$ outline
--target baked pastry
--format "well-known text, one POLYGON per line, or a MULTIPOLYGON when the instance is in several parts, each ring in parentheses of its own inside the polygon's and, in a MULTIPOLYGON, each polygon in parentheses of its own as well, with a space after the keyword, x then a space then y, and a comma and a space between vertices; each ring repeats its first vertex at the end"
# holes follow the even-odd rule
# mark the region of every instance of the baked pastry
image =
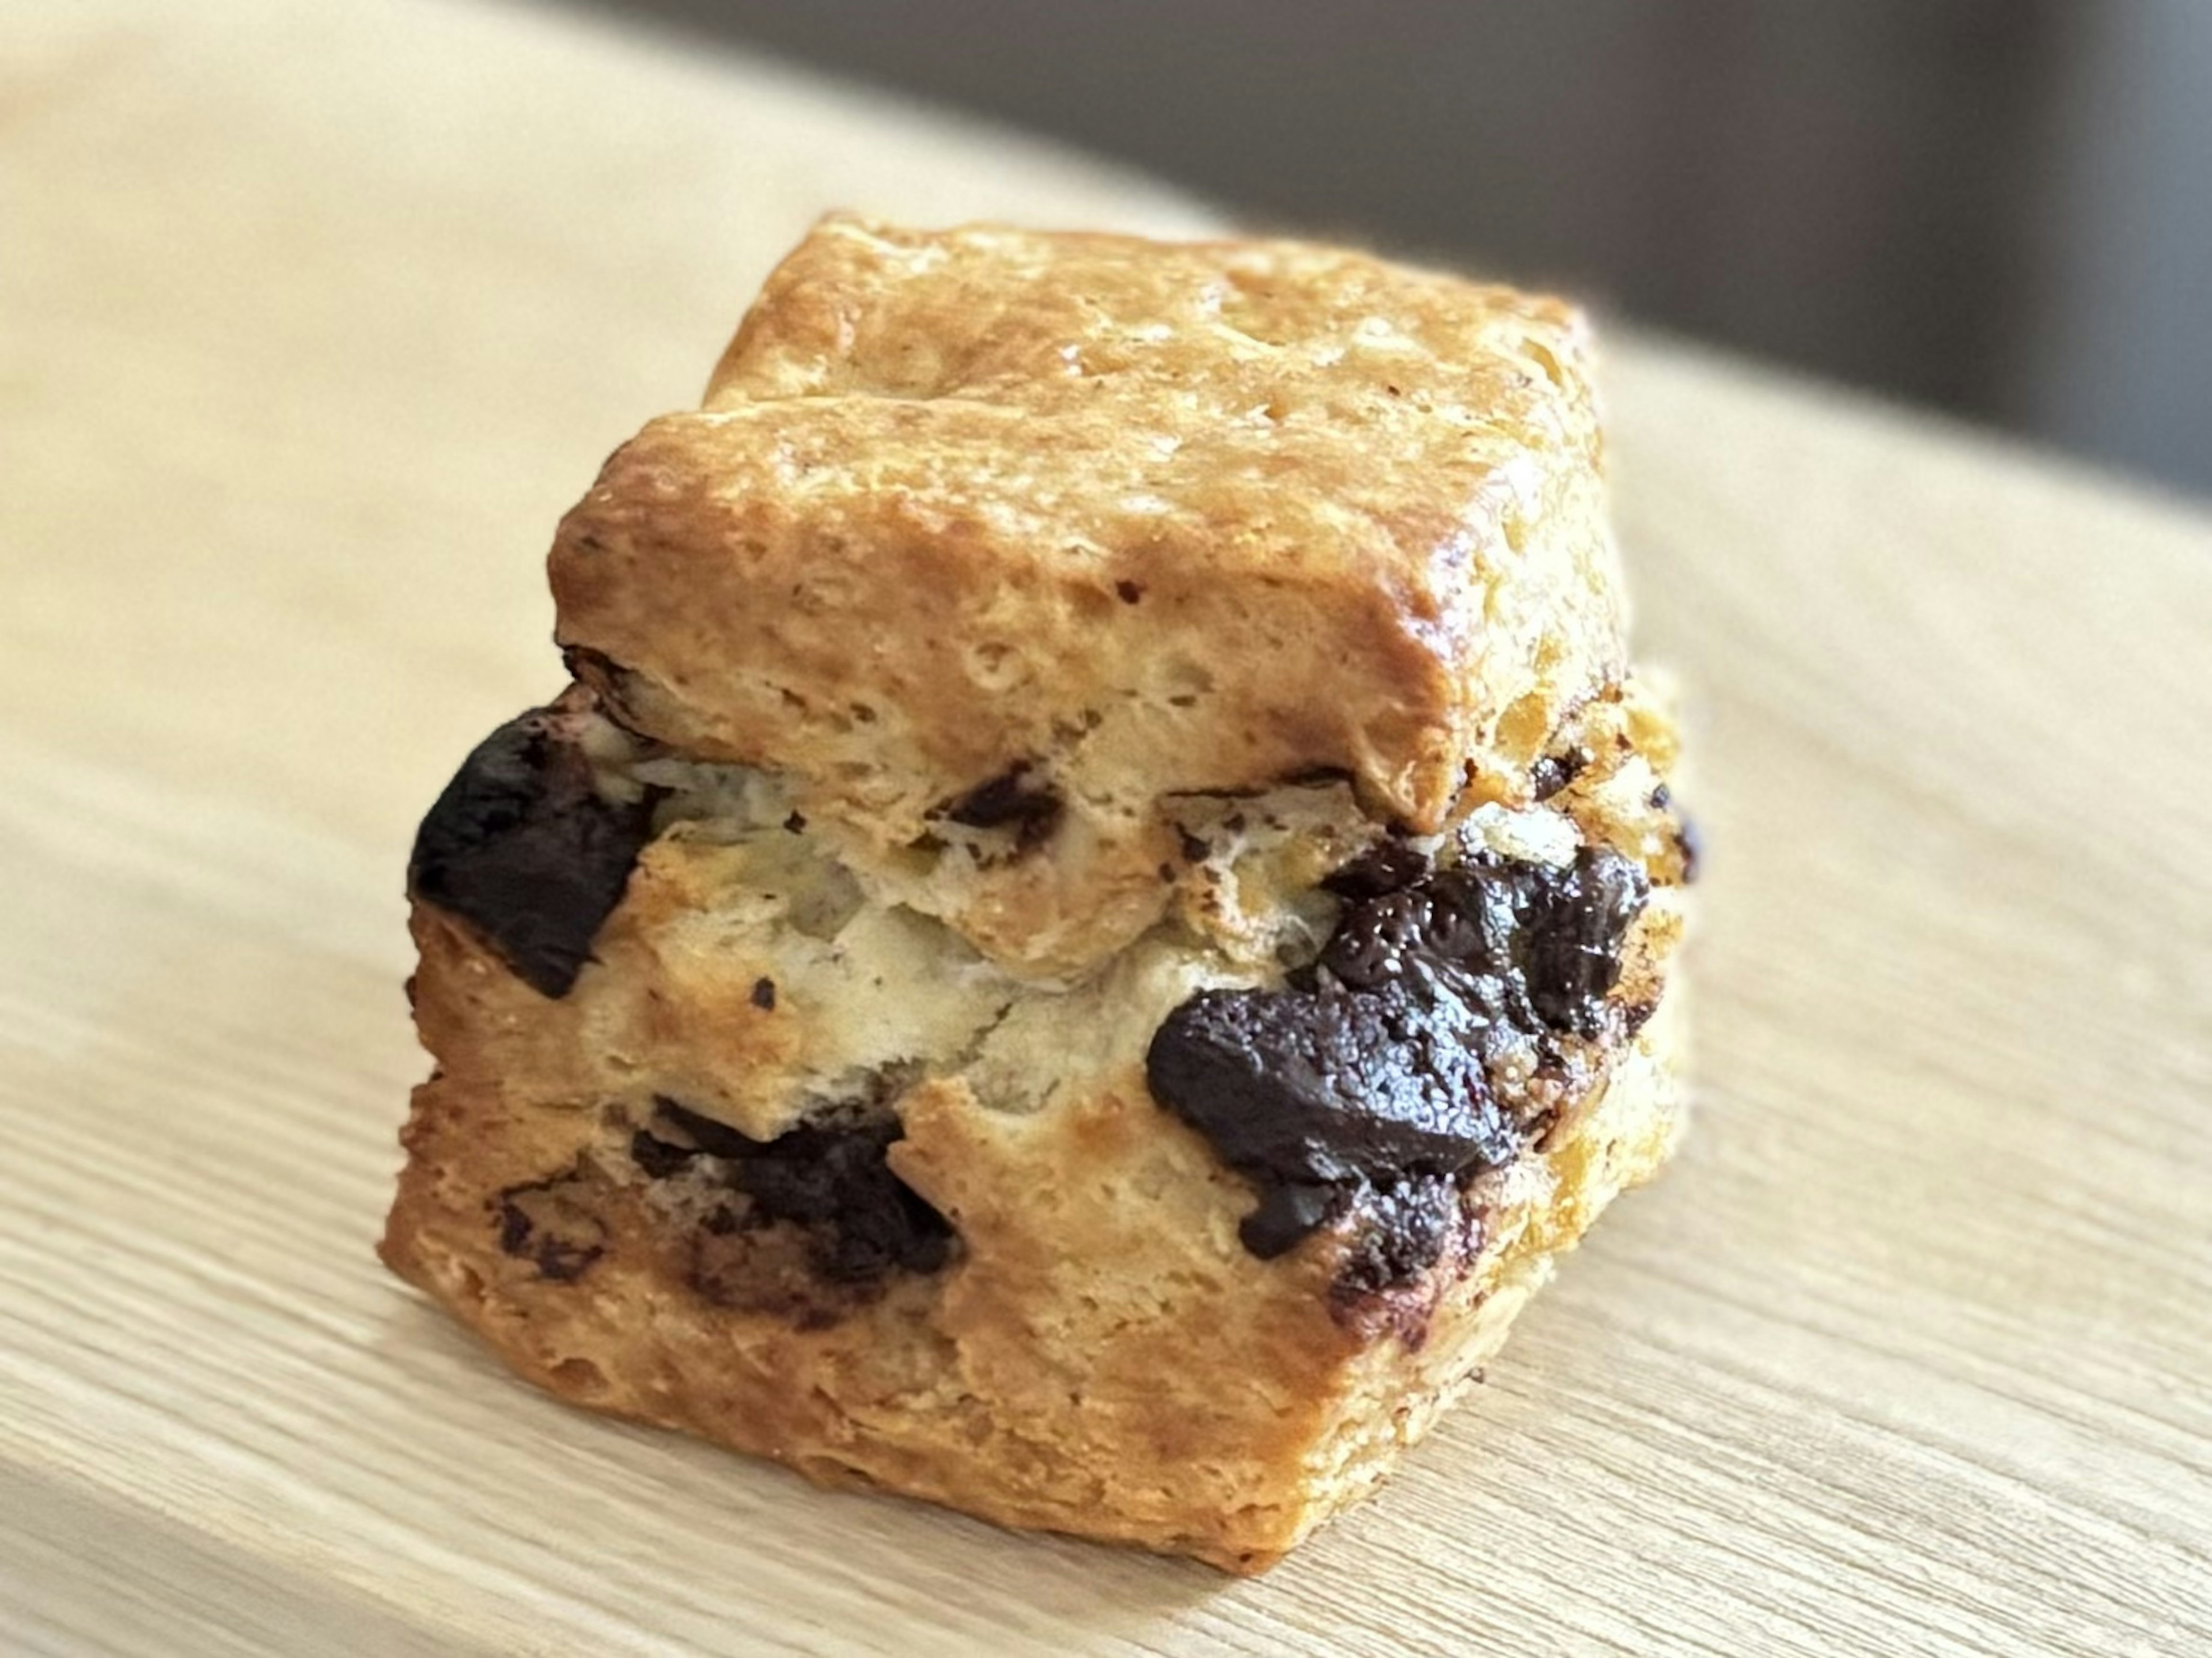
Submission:
POLYGON ((383 1254, 537 1382, 569 1399, 769 1455, 824 1483, 885 1487, 981 1515, 1261 1570, 1386 1472, 1479 1371, 1523 1302, 1612 1196, 1657 1168, 1680 1127, 1676 952, 1692 847, 1668 793, 1676 738, 1660 699, 1628 666, 1582 319, 1559 303, 1303 244, 1155 242, 979 228, 923 234, 839 216, 822 223, 770 278, 695 411, 658 419, 617 453, 557 533, 550 568, 572 684, 480 745, 425 818, 410 865, 416 1021, 436 1070, 417 1092, 383 1254))

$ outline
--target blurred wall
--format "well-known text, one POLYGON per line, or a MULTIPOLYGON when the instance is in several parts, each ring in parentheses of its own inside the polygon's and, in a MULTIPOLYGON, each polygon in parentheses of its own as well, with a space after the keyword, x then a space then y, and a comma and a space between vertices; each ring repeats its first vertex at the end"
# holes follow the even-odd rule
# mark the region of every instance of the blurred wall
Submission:
POLYGON ((2097 7, 2069 100, 2063 177, 2049 213, 2054 234, 2046 261, 2050 289, 2040 334, 2022 355, 2014 398, 2024 424, 2081 452, 2212 492, 2212 0, 2130 0, 2097 7))
POLYGON ((1317 0, 598 0, 1044 131, 1187 183, 1260 222, 1343 233, 1577 290, 1645 320, 1942 408, 2054 438, 2104 459, 2212 489, 2212 331, 2182 313, 2212 284, 2212 0, 1399 0, 1389 6, 1317 0))

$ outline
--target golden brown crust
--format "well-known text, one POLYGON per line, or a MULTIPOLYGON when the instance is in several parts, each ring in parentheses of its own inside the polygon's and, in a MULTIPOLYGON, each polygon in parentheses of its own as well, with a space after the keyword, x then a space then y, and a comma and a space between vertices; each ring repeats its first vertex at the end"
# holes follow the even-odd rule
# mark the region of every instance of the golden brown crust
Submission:
POLYGON ((979 228, 930 235, 834 218, 780 267, 717 369, 702 409, 648 425, 563 523, 550 561, 562 640, 580 683, 552 713, 504 727, 434 809, 412 880, 416 1022, 437 1069, 416 1093, 383 1255, 538 1383, 566 1398, 769 1455, 823 1483, 891 1488, 1000 1521, 1136 1544, 1254 1572, 1380 1481, 1498 1348, 1519 1307, 1615 1193, 1655 1171, 1680 1129, 1678 953, 1689 849, 1667 791, 1676 743, 1667 712, 1626 666, 1582 322, 1557 303, 1296 243, 1163 244, 979 228), (1306 1021, 1235 1056, 1259 1082, 1235 1109, 1297 1112, 1300 1134, 1389 1133, 1375 1068, 1466 1122, 1448 1160, 1261 1168, 1152 1065, 1171 1014, 1232 1003, 1306 1021), (1393 1000, 1324 946, 1358 921, 1393 1000), (1420 869, 1361 894, 1346 871, 1395 857, 1420 869), (1320 1093, 1268 1087, 1310 1059, 1320 1093), (1540 1003, 1536 954, 1575 998, 1540 1003))
POLYGON ((1010 966, 1077 971, 1125 944, 1143 923, 1101 894, 1158 860, 1163 796, 1264 787, 1316 769, 1351 775, 1372 813, 1432 830, 1472 777, 1510 791, 1569 710, 1621 676, 1623 608, 1605 511, 1583 322, 1560 303, 1297 243, 1174 244, 981 228, 927 235, 841 218, 826 221, 774 275, 715 374, 705 410, 659 419, 617 453, 562 525, 550 561, 562 641, 634 726, 691 754, 771 768, 794 778, 809 815, 836 815, 887 849, 915 841, 945 803, 1023 764, 1064 799, 1072 819, 1053 892, 1018 904, 1023 920, 978 941, 1010 966))
POLYGON ((692 1284, 685 1233, 655 1211, 605 1117, 590 1108, 532 1108, 451 1071, 417 1090, 408 1167, 381 1250, 388 1264, 451 1308, 529 1378, 574 1402, 686 1430, 776 1460, 825 1485, 888 1487, 1012 1526, 1048 1528, 1193 1556, 1233 1572, 1265 1570, 1332 1512, 1366 1494, 1474 1379, 1526 1300, 1614 1194, 1655 1172, 1680 1129, 1673 1005, 1644 1028, 1588 1114, 1498 1182, 1480 1255, 1444 1264, 1359 1321, 1334 1309, 1328 1239, 1276 1261, 1260 1261, 1237 1246, 1234 1227, 1249 1197, 1190 1133, 1163 1117, 1133 1072, 1011 1125, 976 1111, 958 1084, 927 1084, 907 1102, 897 1168, 955 1222, 963 1253, 947 1273, 896 1281, 880 1298, 822 1328, 712 1303, 692 1284), (501 1193, 579 1168, 600 1255, 572 1280, 500 1248, 501 1193))

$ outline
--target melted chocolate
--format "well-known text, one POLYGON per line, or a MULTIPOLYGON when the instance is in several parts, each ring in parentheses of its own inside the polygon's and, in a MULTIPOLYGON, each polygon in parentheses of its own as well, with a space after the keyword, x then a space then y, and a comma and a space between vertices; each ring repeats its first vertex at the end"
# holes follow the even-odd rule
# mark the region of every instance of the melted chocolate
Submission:
POLYGON ((652 799, 618 804, 597 794, 589 762, 558 711, 540 708, 503 726, 473 750, 423 819, 410 859, 409 884, 414 896, 471 923, 525 981, 547 997, 562 998, 572 988, 602 924, 619 901, 639 852, 651 834, 652 799))
POLYGON ((1586 847, 1565 869, 1481 857, 1439 871, 1402 844, 1368 852, 1329 878, 1331 887, 1351 900, 1316 963, 1278 991, 1204 991, 1176 1008, 1157 1032, 1147 1053, 1147 1079, 1155 1098, 1206 1136, 1226 1162, 1260 1187, 1261 1201, 1242 1230, 1246 1247, 1262 1257, 1279 1254, 1354 1202, 1372 1222, 1360 1245, 1389 1282, 1437 1260, 1462 1180, 1510 1161, 1528 1133, 1495 1098, 1488 1072, 1504 1051, 1601 1029, 1607 993, 1619 979, 1621 937, 1646 896, 1642 872, 1616 853, 1586 847))
POLYGON ((1345 1209, 1349 1198, 1342 1187, 1323 1183, 1283 1183, 1263 1186, 1258 1206, 1240 1222, 1239 1238, 1247 1250, 1260 1259, 1272 1259, 1287 1252, 1316 1228, 1345 1209))
POLYGON ((1520 911, 1524 952, 1519 963, 1535 1013, 1552 1029, 1589 1036, 1601 1029, 1605 999, 1620 978, 1620 947, 1627 930, 1648 897, 1648 884, 1641 871, 1617 853, 1584 847, 1565 872, 1528 885, 1520 911))
POLYGON ((1385 838, 1335 870, 1321 883, 1323 889, 1339 896, 1356 900, 1371 898, 1404 888, 1431 872, 1430 859, 1415 847, 1401 841, 1385 838))
POLYGON ((1351 1299, 1407 1282, 1438 1262, 1450 1245, 1455 1230, 1474 1224, 1462 1217, 1460 1193, 1454 1181, 1429 1176, 1416 1176, 1392 1185, 1375 1188, 1366 1195, 1365 1205, 1370 1224, 1361 1230, 1340 1268, 1334 1289, 1340 1298, 1351 1299))
POLYGON ((1271 1185, 1339 1187, 1416 1169, 1441 1173, 1504 1163, 1514 1151, 1511 1130, 1492 1096, 1478 1043, 1480 1028, 1467 1003, 1399 984, 1367 994, 1333 985, 1270 993, 1210 991, 1183 1003, 1164 1023, 1147 1053, 1148 1080, 1156 1096, 1206 1135, 1231 1165, 1271 1185))

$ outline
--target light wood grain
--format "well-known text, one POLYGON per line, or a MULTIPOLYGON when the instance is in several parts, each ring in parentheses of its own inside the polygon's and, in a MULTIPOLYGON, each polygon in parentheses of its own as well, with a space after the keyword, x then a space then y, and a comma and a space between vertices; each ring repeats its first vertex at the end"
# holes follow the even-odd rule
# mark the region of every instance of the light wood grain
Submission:
POLYGON ((1613 376, 1621 501, 1650 649, 1691 683, 1711 871, 1697 958, 1703 1120, 1677 1170, 1607 1218, 1465 1409, 1388 1491, 1260 1582, 988 1527, 897 1502, 821 1494, 761 1466, 566 1411, 511 1382, 371 1260, 406 1089, 422 1067, 405 1022, 399 872, 413 819, 471 740, 556 680, 539 562, 554 518, 642 416, 690 398, 753 282, 816 210, 845 202, 927 222, 979 213, 1182 228, 1194 209, 1058 157, 743 63, 690 61, 538 11, 453 5, 170 7, 102 0, 0 15, 0 1649, 11 1653, 1636 1653, 2197 1654, 2212 1648, 2212 521, 1896 415, 1674 349, 1624 343, 1613 376))

